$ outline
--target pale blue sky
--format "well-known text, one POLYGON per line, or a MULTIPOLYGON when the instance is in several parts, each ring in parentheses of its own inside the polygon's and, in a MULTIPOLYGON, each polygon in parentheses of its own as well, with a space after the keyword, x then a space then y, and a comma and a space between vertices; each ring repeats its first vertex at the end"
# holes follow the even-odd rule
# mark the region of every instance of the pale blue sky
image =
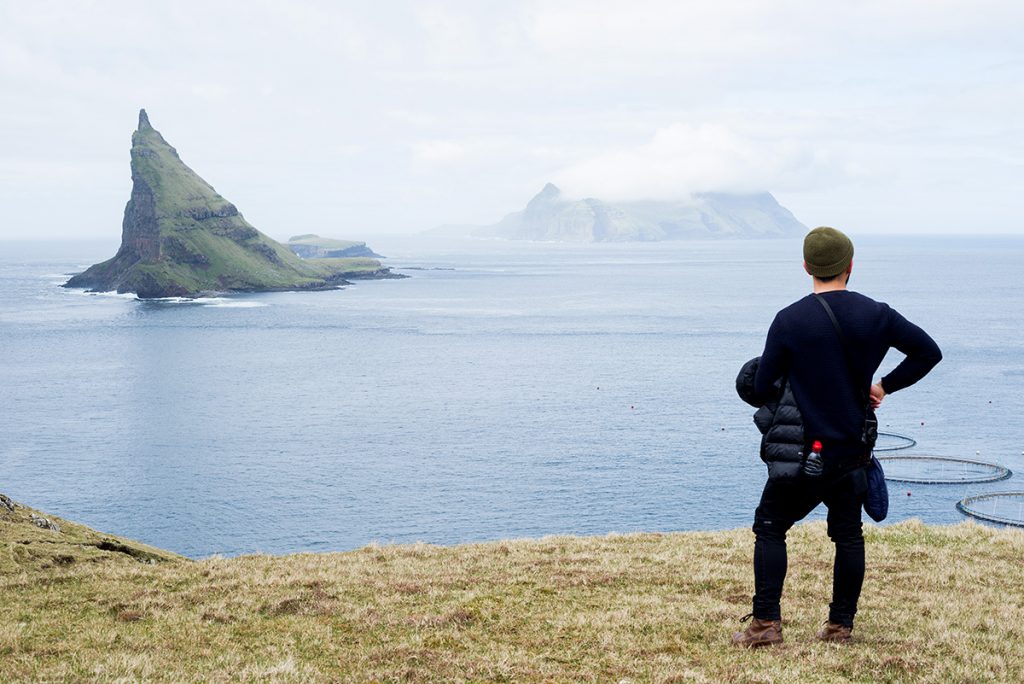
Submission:
POLYGON ((304 232, 360 239, 383 233, 417 232, 443 223, 488 223, 520 207, 550 179, 572 195, 622 199, 681 196, 700 190, 770 190, 808 226, 825 223, 858 233, 1024 233, 1024 3, 983 1, 749 2, 548 1, 510 2, 174 2, 0 2, 0 239, 117 238, 130 187, 128 148, 140 106, 187 162, 237 206, 255 226, 277 238, 304 232))

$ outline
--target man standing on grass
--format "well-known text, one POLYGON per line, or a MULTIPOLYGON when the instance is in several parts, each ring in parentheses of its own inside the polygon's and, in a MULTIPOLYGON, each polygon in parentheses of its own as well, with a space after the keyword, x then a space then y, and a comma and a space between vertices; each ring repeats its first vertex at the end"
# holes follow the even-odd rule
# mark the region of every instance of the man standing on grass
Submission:
POLYGON ((870 449, 863 438, 867 409, 863 397, 876 409, 885 396, 918 382, 941 360, 941 352, 930 336, 888 306, 846 288, 853 268, 853 244, 845 234, 828 226, 812 229, 803 242, 804 270, 813 278, 813 293, 779 311, 772 324, 753 381, 753 394, 763 403, 779 397, 779 388, 787 382, 803 420, 803 454, 810 454, 814 443, 819 441, 823 468, 818 475, 804 463, 773 468, 768 455, 770 476, 755 512, 753 528, 756 537, 754 553, 755 591, 751 624, 733 636, 734 645, 755 647, 782 643, 780 601, 787 569, 786 536, 788 529, 822 503, 826 504, 828 534, 835 545, 833 590, 828 619, 817 638, 833 642, 849 642, 865 571, 865 556, 860 513, 867 489, 866 465, 870 462, 870 449), (876 383, 871 385, 874 374, 891 346, 907 355, 896 368, 876 383), (832 309, 844 343, 825 308, 832 309))

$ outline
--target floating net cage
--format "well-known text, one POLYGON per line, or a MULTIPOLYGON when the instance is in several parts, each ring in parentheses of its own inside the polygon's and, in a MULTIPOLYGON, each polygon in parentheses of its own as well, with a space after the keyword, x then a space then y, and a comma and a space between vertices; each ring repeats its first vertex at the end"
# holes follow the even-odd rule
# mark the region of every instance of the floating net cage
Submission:
POLYGON ((878 439, 874 448, 874 452, 887 452, 900 450, 914 447, 918 443, 914 439, 900 434, 878 431, 878 439))
POLYGON ((1024 492, 998 492, 966 497, 957 504, 957 509, 964 514, 985 521, 1020 527, 1024 527, 1024 492))
POLYGON ((922 484, 958 484, 995 482, 1009 478, 1013 473, 1007 468, 996 464, 973 460, 927 455, 894 455, 877 457, 885 472, 885 479, 889 481, 922 484))

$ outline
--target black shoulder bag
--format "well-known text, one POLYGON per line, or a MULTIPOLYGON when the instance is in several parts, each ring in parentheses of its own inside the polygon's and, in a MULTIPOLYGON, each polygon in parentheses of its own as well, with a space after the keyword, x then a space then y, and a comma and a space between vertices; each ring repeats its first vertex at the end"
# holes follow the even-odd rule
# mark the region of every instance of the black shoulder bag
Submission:
MULTIPOLYGON (((877 419, 869 401, 869 394, 858 380, 857 365, 852 357, 843 332, 835 315, 827 301, 820 295, 815 292, 814 297, 824 309, 833 325, 839 339, 851 378, 858 391, 858 396, 865 408, 865 419, 862 427, 861 442, 870 453, 873 449, 877 440, 878 432, 877 419)), ((888 493, 881 464, 872 453, 867 470, 868 492, 863 508, 874 521, 880 522, 886 518, 888 509, 888 493)))

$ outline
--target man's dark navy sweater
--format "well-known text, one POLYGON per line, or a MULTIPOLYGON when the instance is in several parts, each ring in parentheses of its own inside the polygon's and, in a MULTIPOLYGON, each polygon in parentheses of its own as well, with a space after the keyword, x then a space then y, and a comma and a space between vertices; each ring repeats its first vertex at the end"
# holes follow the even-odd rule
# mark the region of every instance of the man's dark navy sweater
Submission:
POLYGON ((823 307, 810 294, 780 311, 771 325, 755 379, 755 393, 765 399, 773 394, 773 383, 787 376, 803 418, 805 435, 809 441, 819 440, 824 444, 823 452, 842 457, 862 452, 859 443, 865 415, 861 394, 870 388, 874 374, 892 346, 907 356, 880 381, 886 393, 890 394, 913 384, 925 376, 942 358, 940 349, 930 336, 890 307, 853 291, 839 290, 822 293, 841 326, 852 356, 858 365, 855 386, 835 329, 823 307))

